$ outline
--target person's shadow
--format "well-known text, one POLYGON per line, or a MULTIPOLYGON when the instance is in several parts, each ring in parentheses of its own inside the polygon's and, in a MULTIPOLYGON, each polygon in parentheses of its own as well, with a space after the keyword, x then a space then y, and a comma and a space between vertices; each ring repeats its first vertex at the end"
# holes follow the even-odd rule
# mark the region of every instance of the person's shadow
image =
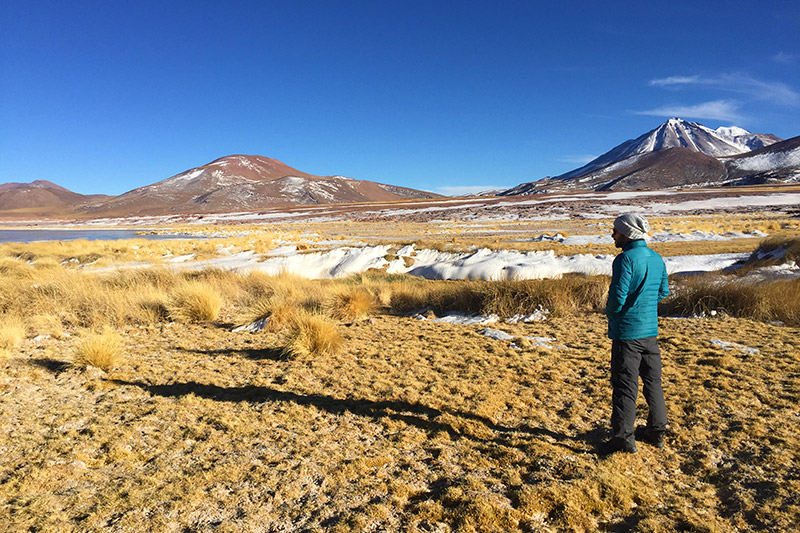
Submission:
POLYGON ((436 409, 420 404, 397 400, 377 401, 360 399, 340 398, 318 394, 301 394, 289 391, 283 391, 261 386, 223 387, 195 382, 189 382, 155 385, 139 381, 112 379, 108 381, 117 385, 138 387, 154 395, 174 398, 191 394, 216 401, 257 403, 270 402, 289 402, 298 405, 309 405, 334 414, 348 412, 361 416, 377 419, 388 417, 433 433, 444 431, 452 438, 467 438, 475 440, 484 440, 441 420, 441 416, 447 414, 467 421, 478 422, 498 435, 492 440, 499 444, 509 445, 513 437, 524 436, 547 439, 578 453, 584 453, 588 450, 570 446, 568 442, 584 441, 589 435, 570 436, 543 428, 537 428, 526 425, 509 427, 497 424, 487 418, 469 412, 447 409, 436 409))

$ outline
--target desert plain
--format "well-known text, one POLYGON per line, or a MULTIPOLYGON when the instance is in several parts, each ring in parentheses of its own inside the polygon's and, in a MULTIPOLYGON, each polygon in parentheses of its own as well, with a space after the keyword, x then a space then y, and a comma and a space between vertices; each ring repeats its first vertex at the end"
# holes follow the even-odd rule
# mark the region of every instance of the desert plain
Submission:
MULTIPOLYGON (((597 193, 516 198, 475 198, 284 209, 255 213, 114 220, 6 221, 7 227, 132 227, 181 235, 174 240, 62 241, 0 244, 0 342, 0 522, 7 531, 793 531, 800 516, 800 287, 798 261, 800 186, 649 193, 597 193), (600 457, 594 448, 610 434, 610 348, 603 307, 614 248, 609 236, 612 219, 621 212, 642 212, 651 222, 651 244, 671 265, 671 296, 662 303, 659 324, 670 432, 663 450, 640 443, 638 453, 600 457)), ((647 409, 640 397, 638 424, 644 424, 647 409)))

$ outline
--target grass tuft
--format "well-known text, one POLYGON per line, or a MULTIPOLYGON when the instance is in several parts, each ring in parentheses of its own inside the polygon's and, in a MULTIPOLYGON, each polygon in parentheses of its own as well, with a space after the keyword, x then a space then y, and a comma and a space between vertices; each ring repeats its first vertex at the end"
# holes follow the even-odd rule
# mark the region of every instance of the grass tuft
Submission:
POLYGON ((364 318, 376 309, 376 299, 369 291, 363 288, 357 288, 334 294, 332 305, 332 315, 341 320, 356 320, 364 318))
POLYGON ((800 237, 783 235, 774 235, 763 240, 751 257, 751 260, 771 254, 778 250, 782 251, 782 262, 792 261, 800 263, 800 237))
POLYGON ((119 364, 121 360, 122 348, 122 340, 118 333, 109 327, 105 327, 100 333, 89 333, 78 343, 73 361, 74 366, 80 368, 85 368, 89 366, 100 368, 107 371, 113 368, 119 364))
POLYGON ((706 316, 712 314, 721 313, 736 317, 765 321, 780 321, 790 325, 800 325, 800 300, 797 296, 800 292, 800 278, 754 283, 741 279, 721 279, 714 274, 679 279, 671 295, 664 302, 661 307, 662 314, 670 314, 688 316, 706 316))
POLYGON ((7 354, 20 346, 26 335, 26 328, 25 323, 21 317, 15 314, 2 314, 0 317, 0 354, 7 354))
POLYGON ((290 359, 301 357, 308 357, 329 356, 337 354, 344 345, 344 340, 339 332, 336 324, 325 316, 298 310, 288 329, 284 342, 283 351, 285 356, 290 359))
POLYGON ((46 313, 42 314, 36 314, 28 319, 28 327, 33 335, 48 335, 57 338, 61 338, 64 334, 62 321, 59 317, 51 313, 46 313))
POLYGON ((177 287, 173 293, 170 309, 170 316, 180 321, 194 323, 214 320, 218 318, 222 305, 222 297, 215 287, 205 281, 189 281, 177 287))
POLYGON ((267 319, 265 329, 268 331, 279 331, 291 324, 294 319, 299 307, 299 303, 288 298, 276 295, 256 301, 252 308, 252 322, 267 319))

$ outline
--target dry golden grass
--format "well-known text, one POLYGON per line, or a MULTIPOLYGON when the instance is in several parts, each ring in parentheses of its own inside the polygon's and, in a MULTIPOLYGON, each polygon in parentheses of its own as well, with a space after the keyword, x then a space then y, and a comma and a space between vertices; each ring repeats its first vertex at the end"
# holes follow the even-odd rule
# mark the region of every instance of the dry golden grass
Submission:
POLYGON ((216 288, 207 282, 199 281, 188 281, 176 287, 172 292, 169 307, 169 315, 180 321, 195 323, 205 321, 211 321, 218 318, 222 305, 222 297, 216 288))
POLYGON ((0 355, 8 355, 19 347, 26 336, 26 325, 24 321, 19 315, 4 313, 0 315, 0 355))
POLYGON ((46 314, 38 314, 30 316, 27 321, 27 326, 33 336, 46 335, 58 338, 62 337, 64 333, 63 325, 61 319, 55 314, 48 313, 46 314))
MULTIPOLYGON (((800 513, 796 467, 800 459, 800 440, 792 423, 800 393, 800 330, 739 319, 663 319, 660 327, 665 389, 672 432, 663 451, 641 444, 638 454, 598 458, 593 447, 607 435, 610 395, 605 319, 598 313, 581 313, 540 323, 495 326, 517 336, 550 336, 566 348, 511 350, 508 343, 478 335, 478 328, 383 315, 341 329, 347 345, 326 357, 280 358, 281 333, 235 333, 207 325, 165 325, 162 330, 126 329, 128 361, 106 380, 62 366, 73 340, 49 340, 40 346, 26 345, 18 357, 1 361, 0 418, 14 422, 0 426, 0 470, 0 514, 7 529, 53 531, 287 530, 374 531, 681 531, 792 530, 800 513), (708 342, 718 338, 753 350, 723 349, 708 342)), ((640 424, 645 412, 640 398, 640 424)))
POLYGON ((673 292, 662 304, 663 313, 688 316, 697 315, 707 316, 711 313, 722 313, 737 317, 766 321, 780 321, 790 325, 800 325, 800 278, 768 281, 758 283, 736 278, 724 278, 714 275, 703 275, 680 279, 675 285, 673 292))
POLYGON ((123 346, 122 341, 118 333, 109 327, 104 327, 101 333, 91 332, 85 333, 77 344, 72 364, 76 367, 81 368, 85 368, 90 366, 102 369, 107 371, 112 369, 120 364, 123 346))
POLYGON ((250 309, 253 315, 249 318, 249 322, 253 322, 266 319, 266 324, 265 328, 269 331, 279 331, 287 327, 294 319, 299 307, 299 302, 290 299, 284 296, 279 296, 276 295, 256 301, 250 309))
POLYGON ((783 255, 779 260, 783 262, 788 261, 793 261, 800 264, 800 236, 789 234, 777 234, 764 239, 753 254, 753 260, 758 260, 759 255, 765 254, 779 250, 783 250, 783 255))
MULTIPOLYGON (((525 282, 439 282, 374 273, 343 280, 310 281, 290 276, 239 275, 217 270, 179 273, 156 269, 94 274, 58 258, 81 253, 78 261, 141 260, 166 252, 117 244, 106 249, 87 243, 63 250, 18 246, 11 255, 0 245, 0 310, 20 317, 29 334, 60 330, 67 334, 18 343, 0 367, 0 457, 0 522, 10 531, 774 531, 792 531, 800 518, 798 472, 800 441, 794 423, 800 398, 800 332, 788 318, 797 308, 798 285, 762 284, 756 289, 728 288, 722 319, 661 319, 661 341, 671 434, 663 451, 641 444, 638 455, 598 458, 593 447, 607 436, 610 410, 609 346, 602 309, 608 278, 587 276, 525 282), (546 322, 491 325, 514 337, 519 350, 478 333, 481 327, 421 321, 401 315, 422 309, 510 315, 531 312, 541 306, 552 310, 546 322), (68 366, 89 334, 75 335, 82 328, 115 325, 126 357, 105 380, 68 366), (170 323, 173 296, 193 284, 224 296, 214 323, 170 323), (371 294, 384 308, 369 309, 370 320, 338 324, 319 313, 336 309, 338 299, 353 293, 371 294), (284 313, 284 326, 253 334, 219 326, 284 313), (785 327, 731 316, 738 309, 770 321, 782 315, 785 327), (543 348, 525 337, 550 337, 559 348, 543 348)), ((432 225, 341 225, 326 231, 356 236, 376 227, 387 240, 400 231, 428 231, 432 225)), ((682 286, 703 278, 678 281, 674 298, 687 314, 709 299, 703 291, 683 292, 682 286)), ((457 246, 469 246, 496 238, 459 232, 457 246)), ((493 225, 501 229, 547 232, 544 223, 493 225)), ((173 255, 198 251, 191 243, 165 245, 173 255)), ((570 220, 569 234, 592 233, 599 230, 570 220)), ((447 246, 454 234, 432 237, 447 246)), ((318 240, 330 237, 320 227, 318 240)), ((204 245, 200 254, 217 253, 204 245)))
POLYGON ((571 274, 558 279, 495 282, 477 281, 461 281, 435 282, 408 279, 392 283, 397 285, 392 291, 390 306, 396 313, 407 313, 430 308, 438 314, 454 311, 477 314, 496 314, 502 317, 511 317, 518 314, 529 314, 542 307, 557 316, 566 316, 582 310, 598 310, 604 307, 608 286, 608 278, 604 276, 588 276, 571 274))
POLYGON ((362 319, 370 315, 377 308, 377 300, 365 287, 348 288, 340 291, 334 292, 330 306, 331 308, 330 314, 335 318, 347 321, 362 319))
POLYGON ((283 352, 288 358, 323 357, 335 355, 343 348, 344 341, 335 322, 325 316, 316 314, 301 310, 294 313, 284 335, 283 346, 283 352))
POLYGON ((142 286, 135 291, 131 300, 131 311, 128 317, 128 323, 147 324, 157 324, 168 320, 170 316, 171 308, 174 304, 168 293, 161 289, 150 286, 142 286))

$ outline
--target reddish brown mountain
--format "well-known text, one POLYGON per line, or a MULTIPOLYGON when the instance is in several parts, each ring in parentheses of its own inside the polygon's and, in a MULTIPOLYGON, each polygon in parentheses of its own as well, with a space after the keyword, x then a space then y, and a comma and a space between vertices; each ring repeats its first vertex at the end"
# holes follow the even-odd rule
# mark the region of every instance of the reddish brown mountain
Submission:
POLYGON ((154 184, 138 188, 118 196, 86 206, 85 211, 89 214, 99 216, 153 215, 181 213, 213 213, 257 210, 268 207, 398 200, 408 198, 434 198, 440 195, 417 190, 339 176, 317 176, 297 170, 277 160, 260 156, 232 155, 192 169, 154 184))
POLYGON ((37 180, 30 183, 16 183, 16 182, 0 184, 0 210, 7 214, 27 215, 32 216, 62 214, 68 214, 76 207, 98 199, 107 197, 94 194, 89 196, 76 193, 46 180, 37 180))

